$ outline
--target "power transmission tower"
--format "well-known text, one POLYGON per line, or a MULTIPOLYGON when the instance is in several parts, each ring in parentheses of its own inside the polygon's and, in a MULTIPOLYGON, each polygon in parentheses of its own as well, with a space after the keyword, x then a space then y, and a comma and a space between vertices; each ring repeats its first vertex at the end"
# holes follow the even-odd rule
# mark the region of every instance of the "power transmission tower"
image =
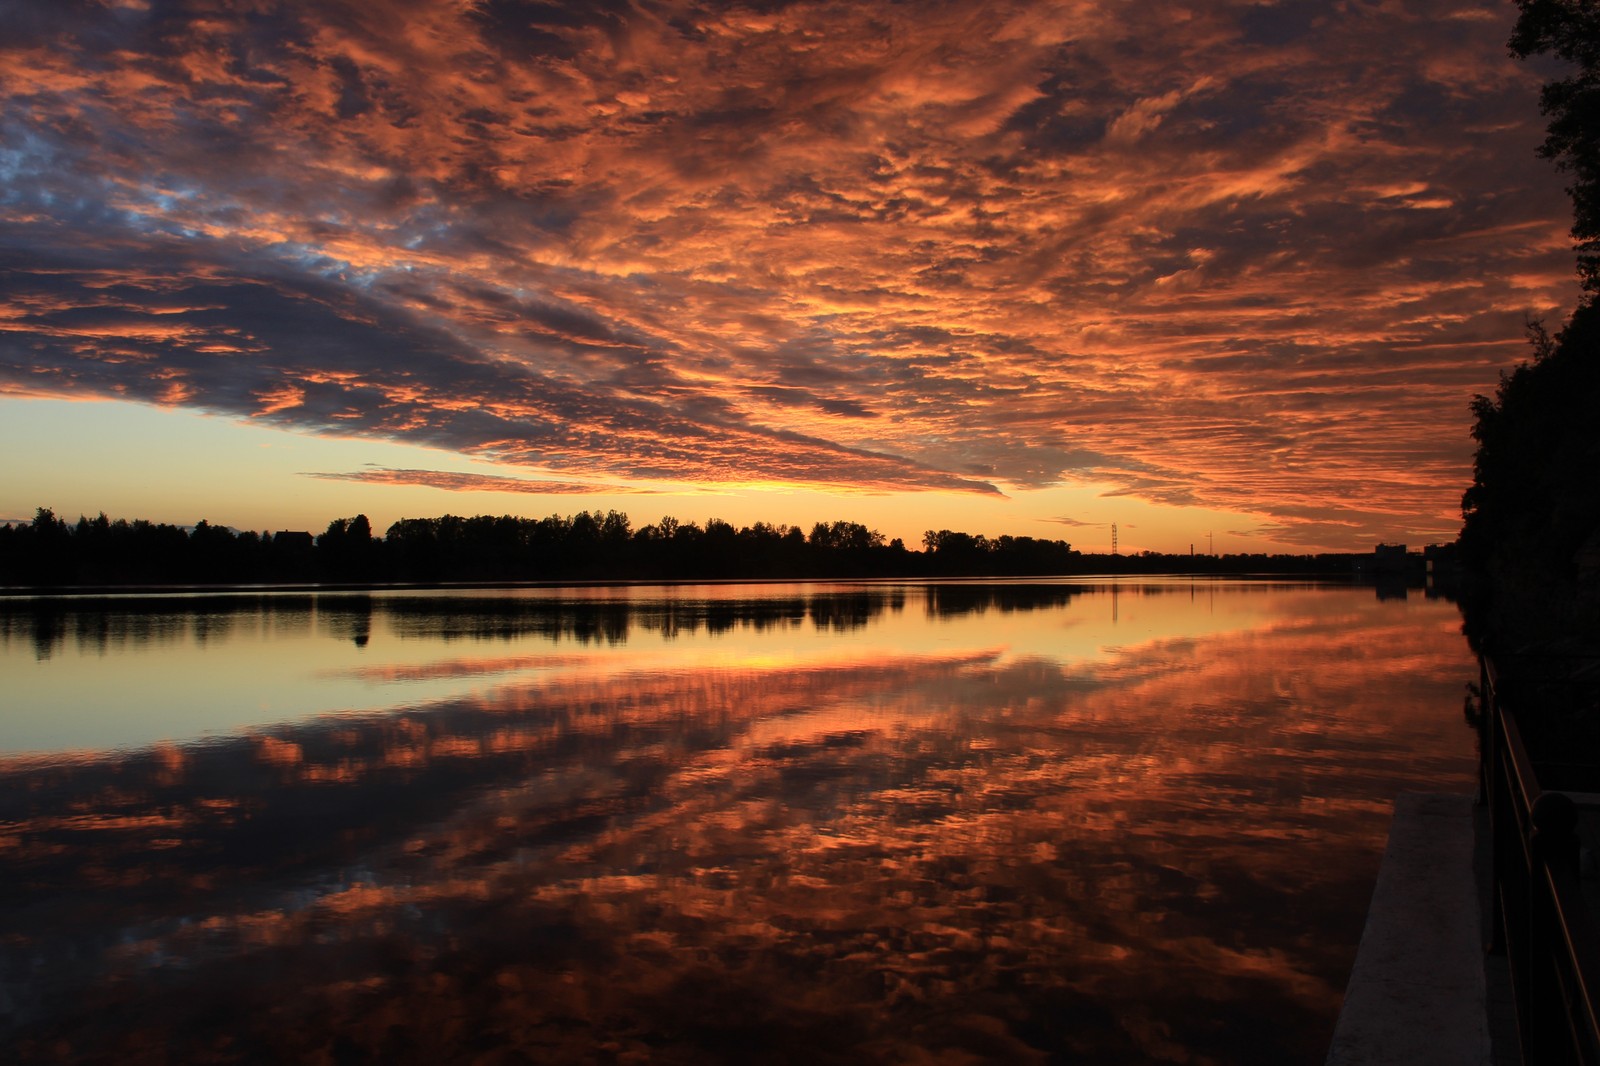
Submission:
POLYGON ((1112 553, 1114 556, 1119 554, 1118 547, 1118 528, 1116 522, 1111 525, 1112 541, 1112 553))

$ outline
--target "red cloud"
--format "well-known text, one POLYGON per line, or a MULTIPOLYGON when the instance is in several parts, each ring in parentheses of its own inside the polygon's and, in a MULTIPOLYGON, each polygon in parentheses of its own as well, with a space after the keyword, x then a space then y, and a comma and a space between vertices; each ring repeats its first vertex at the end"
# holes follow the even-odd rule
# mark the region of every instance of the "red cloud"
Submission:
POLYGON ((670 3, 619 15, 596 5, 321 4, 158 20, 132 4, 90 17, 63 6, 29 16, 4 51, 7 306, 0 310, 0 390, 128 396, 203 407, 307 429, 377 434, 582 476, 995 493, 1087 478, 1153 500, 1251 512, 1302 543, 1349 545, 1379 526, 1449 535, 1469 472, 1466 403, 1521 353, 1521 321, 1569 305, 1575 289, 1560 179, 1537 164, 1536 75, 1507 58, 1500 16, 1437 1, 1402 9, 1159 3, 1131 21, 1100 5, 1017 2, 918 6, 792 4, 773 14, 670 3))

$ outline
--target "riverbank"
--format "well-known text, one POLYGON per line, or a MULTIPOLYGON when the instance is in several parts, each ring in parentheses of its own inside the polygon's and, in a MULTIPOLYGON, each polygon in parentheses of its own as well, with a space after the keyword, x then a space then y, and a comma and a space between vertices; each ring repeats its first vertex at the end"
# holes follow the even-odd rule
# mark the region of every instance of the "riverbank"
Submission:
POLYGON ((1326 1061, 1329 1066, 1375 1066, 1379 1064, 1519 1066, 1514 1015, 1507 983, 1494 958, 1484 955, 1483 863, 1487 813, 1467 795, 1407 792, 1396 798, 1393 824, 1334 1038, 1326 1061))

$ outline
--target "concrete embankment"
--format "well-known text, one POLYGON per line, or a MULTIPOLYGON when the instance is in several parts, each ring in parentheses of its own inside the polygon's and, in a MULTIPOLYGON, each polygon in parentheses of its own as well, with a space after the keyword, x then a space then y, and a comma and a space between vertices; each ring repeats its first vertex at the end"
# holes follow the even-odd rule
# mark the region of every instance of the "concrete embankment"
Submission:
POLYGON ((1405 793, 1397 798, 1391 832, 1327 1062, 1328 1066, 1501 1066, 1508 1060, 1506 1040, 1492 1040, 1491 1005, 1485 973, 1480 897, 1474 862, 1476 812, 1470 795, 1405 793))

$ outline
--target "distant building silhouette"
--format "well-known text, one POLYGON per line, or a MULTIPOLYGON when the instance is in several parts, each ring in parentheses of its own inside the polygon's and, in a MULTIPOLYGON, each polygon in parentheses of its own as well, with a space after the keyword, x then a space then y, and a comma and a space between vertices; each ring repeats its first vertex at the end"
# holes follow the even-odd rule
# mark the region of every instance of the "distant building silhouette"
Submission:
POLYGON ((1423 550, 1425 571, 1430 578, 1452 578, 1456 575, 1458 566, 1458 551, 1455 543, 1440 545, 1428 545, 1423 550))
POLYGON ((1407 567, 1408 554, 1406 544, 1380 544, 1375 547, 1373 555, 1373 564, 1376 571, 1382 573, 1403 572, 1407 567))

